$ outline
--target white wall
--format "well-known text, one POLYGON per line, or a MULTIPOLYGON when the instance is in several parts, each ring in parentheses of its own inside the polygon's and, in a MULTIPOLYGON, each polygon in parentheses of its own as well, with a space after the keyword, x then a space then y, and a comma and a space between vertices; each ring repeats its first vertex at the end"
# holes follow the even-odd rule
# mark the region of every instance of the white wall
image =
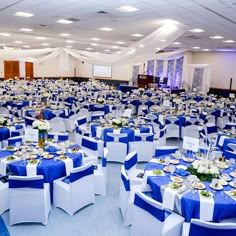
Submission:
POLYGON ((232 83, 232 89, 236 89, 236 53, 234 52, 193 52, 192 55, 192 64, 210 64, 211 68, 211 80, 210 87, 225 89, 229 89, 230 83, 230 78, 233 78, 232 83))

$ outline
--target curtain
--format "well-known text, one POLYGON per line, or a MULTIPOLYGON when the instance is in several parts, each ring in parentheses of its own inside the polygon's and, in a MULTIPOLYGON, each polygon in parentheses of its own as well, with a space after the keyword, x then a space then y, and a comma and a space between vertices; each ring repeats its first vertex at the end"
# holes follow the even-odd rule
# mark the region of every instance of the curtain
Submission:
POLYGON ((154 75, 154 60, 149 60, 147 63, 147 75, 154 75))
POLYGON ((138 78, 139 70, 139 66, 133 66, 133 73, 132 78, 131 85, 135 85, 138 84, 138 78))
POLYGON ((182 80, 182 73, 183 67, 184 57, 183 57, 176 59, 175 72, 175 74, 173 82, 172 87, 179 87, 179 84, 182 80))
POLYGON ((167 85, 171 87, 173 83, 174 71, 174 64, 175 60, 168 60, 167 74, 168 80, 167 85))
POLYGON ((163 76, 163 60, 156 60, 156 77, 158 77, 162 78, 163 76))

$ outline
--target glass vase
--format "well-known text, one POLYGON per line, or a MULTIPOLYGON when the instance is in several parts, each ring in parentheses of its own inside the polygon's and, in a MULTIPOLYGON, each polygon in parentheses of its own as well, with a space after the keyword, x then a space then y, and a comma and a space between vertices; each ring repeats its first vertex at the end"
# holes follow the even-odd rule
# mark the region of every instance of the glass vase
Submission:
POLYGON ((47 139, 47 131, 43 131, 41 130, 39 131, 38 144, 38 148, 40 148, 44 149, 45 148, 45 144, 47 139))

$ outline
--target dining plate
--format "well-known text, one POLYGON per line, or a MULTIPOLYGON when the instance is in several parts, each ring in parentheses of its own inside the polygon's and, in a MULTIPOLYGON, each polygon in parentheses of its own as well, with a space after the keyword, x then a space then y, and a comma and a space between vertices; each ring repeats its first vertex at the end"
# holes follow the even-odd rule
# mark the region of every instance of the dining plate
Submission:
POLYGON ((49 154, 47 155, 43 155, 43 158, 46 159, 51 159, 55 156, 49 154))
POLYGON ((179 164, 179 160, 175 159, 171 159, 170 162, 172 164, 179 164))
POLYGON ((208 198, 212 198, 213 197, 213 193, 209 191, 203 190, 202 190, 199 192, 201 197, 208 198))
POLYGON ((178 190, 183 186, 181 185, 183 184, 174 182, 169 185, 169 186, 171 189, 178 190))
POLYGON ((193 183, 192 186, 193 188, 201 190, 205 189, 205 185, 202 183, 193 183))
POLYGON ((166 166, 162 169, 166 172, 171 172, 171 170, 170 166, 166 166))
POLYGON ((229 181, 229 185, 234 188, 236 188, 236 182, 235 184, 232 180, 230 183, 229 181))
POLYGON ((230 173, 230 176, 235 177, 236 177, 236 171, 234 171, 230 173))
POLYGON ((232 190, 227 193, 234 198, 236 198, 236 190, 232 190))
POLYGON ((182 183, 183 182, 183 178, 178 176, 171 176, 171 181, 175 182, 176 183, 182 183))
POLYGON ((217 190, 222 190, 224 187, 221 185, 220 184, 214 185, 212 183, 209 185, 212 189, 217 190))
POLYGON ((183 161, 190 163, 194 161, 194 159, 185 157, 184 156, 183 161))
POLYGON ((164 172, 162 170, 158 169, 154 170, 153 169, 153 174, 157 176, 165 176, 164 172))

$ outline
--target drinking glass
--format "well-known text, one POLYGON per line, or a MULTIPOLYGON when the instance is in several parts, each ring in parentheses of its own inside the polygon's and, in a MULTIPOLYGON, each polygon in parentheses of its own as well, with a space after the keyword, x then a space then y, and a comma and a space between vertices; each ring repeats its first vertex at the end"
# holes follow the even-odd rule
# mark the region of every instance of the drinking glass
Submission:
POLYGON ((58 141, 58 135, 54 135, 54 140, 56 144, 58 141))

